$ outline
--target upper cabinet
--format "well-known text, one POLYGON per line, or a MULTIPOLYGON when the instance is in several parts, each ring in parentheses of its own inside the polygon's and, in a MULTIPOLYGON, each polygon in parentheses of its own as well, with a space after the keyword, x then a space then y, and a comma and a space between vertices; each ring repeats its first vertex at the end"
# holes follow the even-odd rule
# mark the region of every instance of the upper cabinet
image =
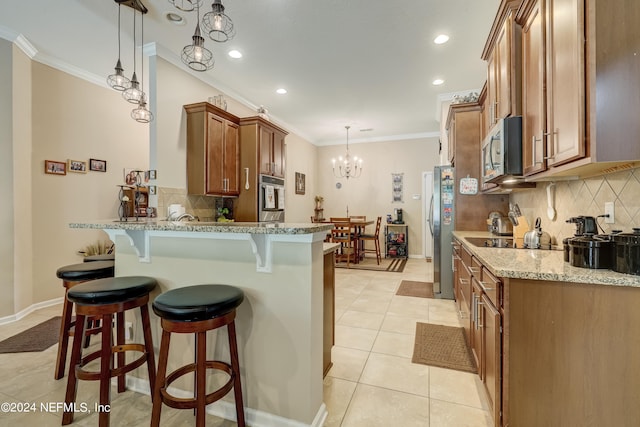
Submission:
POLYGON ((253 166, 258 168, 258 174, 269 175, 284 178, 285 174, 285 137, 289 133, 270 122, 258 116, 239 119, 242 131, 242 139, 243 151, 245 151, 245 146, 255 146, 257 150, 257 157, 253 166))
POLYGON ((227 196, 239 196, 239 189, 240 154, 239 137, 239 118, 206 102, 202 102, 183 106, 187 114, 187 193, 192 194, 227 196))
POLYGON ((520 57, 520 28, 515 22, 515 12, 520 1, 507 1, 502 3, 499 10, 482 54, 482 58, 488 62, 486 89, 486 100, 484 104, 486 111, 486 123, 485 127, 487 132, 499 119, 520 113, 520 80, 521 76, 520 57))
POLYGON ((640 3, 636 0, 614 0, 605 2, 594 0, 524 0, 517 12, 516 20, 522 27, 522 63, 523 153, 524 171, 530 180, 547 180, 565 176, 587 176, 635 167, 640 159, 640 146, 637 142, 640 128, 636 115, 640 108, 640 62, 637 55, 637 42, 640 38, 640 3))
POLYGON ((522 59, 523 139, 524 175, 531 175, 574 160, 582 158, 586 155, 585 131, 584 14, 584 2, 577 0, 526 0, 520 8, 517 19, 522 25, 522 59))

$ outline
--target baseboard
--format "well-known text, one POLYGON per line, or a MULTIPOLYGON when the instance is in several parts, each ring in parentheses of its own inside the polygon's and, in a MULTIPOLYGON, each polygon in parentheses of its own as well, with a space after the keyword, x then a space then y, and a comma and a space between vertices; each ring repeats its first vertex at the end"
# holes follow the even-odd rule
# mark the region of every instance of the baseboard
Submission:
MULTIPOLYGON (((326 405, 322 403, 314 419, 311 424, 306 424, 299 421, 285 418, 266 412, 249 408, 245 408, 245 415, 246 423, 254 427, 322 427, 328 415, 326 405)), ((207 413, 232 421, 236 421, 235 403, 220 400, 207 406, 207 413)), ((151 395, 148 380, 134 377, 127 377, 127 388, 133 391, 147 395, 151 395)), ((169 387, 168 391, 173 395, 180 398, 193 398, 193 392, 179 389, 173 387, 169 387)), ((115 377, 112 381, 116 381, 115 377)))
POLYGON ((26 308, 13 315, 7 316, 0 318, 0 325, 11 323, 17 321, 34 312, 40 309, 59 304, 62 304, 64 300, 64 297, 60 297, 54 299, 33 304, 26 308))

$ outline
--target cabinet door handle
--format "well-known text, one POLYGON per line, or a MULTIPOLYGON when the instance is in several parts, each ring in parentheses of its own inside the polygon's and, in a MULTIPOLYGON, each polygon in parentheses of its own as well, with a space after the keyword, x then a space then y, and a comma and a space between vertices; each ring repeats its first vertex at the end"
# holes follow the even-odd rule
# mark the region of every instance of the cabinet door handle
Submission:
MULTIPOLYGON (((476 322, 477 328, 475 329, 479 329, 484 327, 484 326, 481 322, 481 314, 479 310, 479 308, 476 309, 477 313, 477 324, 476 322)), ((485 304, 479 300, 479 297, 478 300, 477 305, 480 306, 485 304)))
POLYGON ((469 270, 474 274, 476 274, 480 272, 480 269, 476 267, 469 267, 469 270))
POLYGON ((459 278, 459 282, 463 285, 465 285, 469 283, 469 280, 467 279, 459 278))
MULTIPOLYGON (((535 135, 532 135, 532 153, 533 165, 542 164, 542 161, 538 161, 536 160, 537 154, 537 143, 538 141, 542 142, 544 138, 538 138, 537 139, 535 135)), ((544 135, 544 131, 541 131, 541 134, 544 135)))
MULTIPOLYGON (((558 134, 558 130, 556 129, 555 131, 546 133, 543 133, 543 136, 557 135, 558 134)), ((554 156, 547 156, 549 157, 544 157, 545 160, 552 160, 556 157, 554 156)))

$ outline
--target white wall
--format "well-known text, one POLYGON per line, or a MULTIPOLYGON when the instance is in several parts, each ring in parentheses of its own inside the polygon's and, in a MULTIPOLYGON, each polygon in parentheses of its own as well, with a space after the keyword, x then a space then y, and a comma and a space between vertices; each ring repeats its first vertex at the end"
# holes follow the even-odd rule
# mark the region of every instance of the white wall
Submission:
MULTIPOLYGON (((382 249, 384 250, 383 232, 387 214, 393 214, 395 208, 403 208, 403 220, 409 227, 409 255, 415 257, 422 255, 422 237, 424 233, 422 221, 422 172, 432 171, 434 166, 439 164, 438 137, 411 140, 369 143, 350 144, 350 152, 352 156, 356 155, 364 159, 362 176, 352 179, 336 178, 333 173, 331 159, 345 154, 346 145, 318 147, 316 183, 317 193, 324 197, 324 214, 325 218, 346 216, 348 207, 349 215, 366 215, 367 219, 374 219, 382 215, 383 221, 381 232, 382 249), (404 203, 392 203, 392 188, 391 183, 392 173, 404 173, 404 203), (343 185, 340 189, 335 188, 338 181, 343 185), (413 199, 413 195, 418 195, 420 199, 413 199)), ((313 207, 312 203, 308 207, 308 215, 313 215, 313 207)))

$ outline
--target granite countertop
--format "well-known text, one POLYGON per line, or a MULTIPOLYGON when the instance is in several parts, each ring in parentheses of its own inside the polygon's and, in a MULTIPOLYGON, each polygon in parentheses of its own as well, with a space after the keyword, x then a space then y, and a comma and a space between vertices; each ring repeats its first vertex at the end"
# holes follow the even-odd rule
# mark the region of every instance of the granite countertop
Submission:
POLYGON ((323 245, 323 251, 325 255, 334 251, 339 247, 340 247, 340 243, 334 243, 324 242, 323 245))
POLYGON ((619 273, 611 270, 581 268, 572 266, 564 260, 563 250, 546 250, 480 247, 474 245, 465 240, 469 237, 496 238, 488 232, 454 231, 453 235, 486 267, 497 277, 582 283, 607 285, 640 287, 640 276, 619 273))
POLYGON ((264 223, 242 222, 215 222, 185 221, 181 222, 144 219, 127 221, 109 220, 90 221, 81 223, 69 223, 70 228, 125 230, 158 231, 204 232, 229 233, 272 234, 285 234, 289 235, 302 234, 310 234, 318 232, 325 232, 333 227, 333 224, 311 223, 264 223))

